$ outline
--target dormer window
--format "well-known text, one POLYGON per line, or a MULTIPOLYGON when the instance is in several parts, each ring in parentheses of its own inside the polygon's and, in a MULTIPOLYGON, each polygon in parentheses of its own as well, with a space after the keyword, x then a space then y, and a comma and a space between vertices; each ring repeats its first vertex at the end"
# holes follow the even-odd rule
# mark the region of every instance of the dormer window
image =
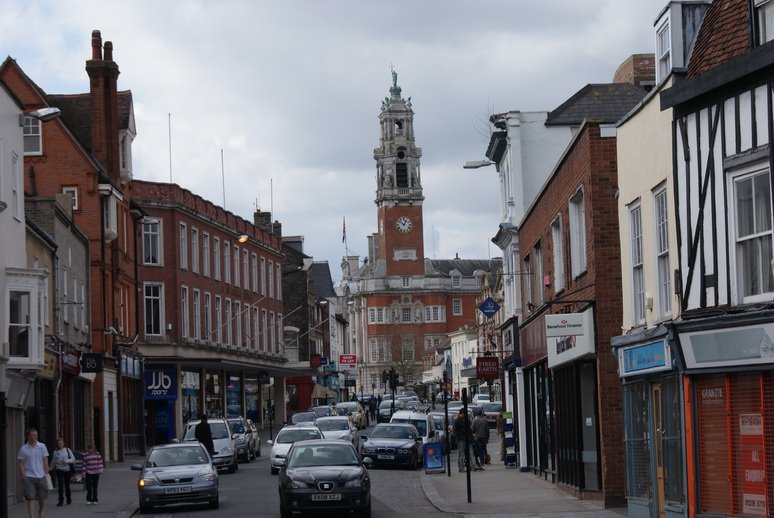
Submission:
POLYGON ((774 0, 755 0, 755 17, 757 25, 758 37, 758 44, 761 45, 770 41, 774 40, 774 0))
POLYGON ((658 74, 657 81, 660 82, 668 75, 671 69, 671 51, 670 28, 668 21, 658 28, 656 40, 656 49, 658 60, 658 74))

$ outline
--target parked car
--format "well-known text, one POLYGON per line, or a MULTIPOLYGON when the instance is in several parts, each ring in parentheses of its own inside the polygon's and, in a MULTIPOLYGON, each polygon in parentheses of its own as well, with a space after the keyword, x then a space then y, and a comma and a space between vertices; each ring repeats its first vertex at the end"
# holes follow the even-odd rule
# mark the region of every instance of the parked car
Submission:
POLYGON ((260 455, 260 439, 256 433, 254 434, 252 429, 248 424, 246 419, 240 417, 236 418, 227 418, 228 422, 231 429, 238 460, 242 460, 248 462, 260 455))
POLYGON ((207 503, 211 509, 219 508, 219 482, 217 470, 212 463, 212 459, 202 444, 198 442, 187 442, 159 445, 151 448, 144 463, 130 465, 131 469, 141 471, 137 482, 140 513, 148 513, 153 507, 171 504, 192 504, 207 503))
POLYGON ((486 394, 478 393, 473 396, 472 401, 473 404, 482 404, 486 402, 491 402, 489 394, 486 394))
POLYGON ((280 430, 274 440, 266 441, 272 447, 270 455, 270 473, 274 474, 278 473, 281 467, 285 465, 286 456, 290 448, 294 442, 304 440, 323 439, 324 437, 321 431, 316 426, 307 423, 296 425, 288 425, 280 430))
POLYGON ((391 418, 390 423, 405 423, 412 424, 417 430, 418 434, 422 439, 423 444, 430 442, 439 442, 436 436, 435 429, 435 422, 430 414, 417 412, 409 410, 402 410, 395 412, 391 418))
POLYGON ((350 401, 346 402, 341 402, 336 404, 336 408, 346 408, 350 411, 353 424, 359 429, 365 429, 367 424, 367 420, 365 412, 360 403, 356 401, 350 401))
POLYGON ((337 415, 334 406, 330 405, 324 405, 322 406, 316 406, 309 409, 309 411, 314 412, 318 418, 321 417, 333 416, 337 415))
POLYGON ((422 439, 414 425, 405 423, 383 423, 375 425, 369 436, 361 436, 362 440, 361 452, 364 458, 371 458, 374 464, 391 465, 404 465, 414 469, 419 466, 422 461, 422 439))
MULTIPOLYGON (((213 464, 217 469, 224 468, 228 469, 229 473, 233 473, 238 470, 237 454, 232 436, 231 429, 226 418, 208 418, 208 422, 212 435, 215 453, 212 459, 213 464)), ((195 427, 200 422, 198 419, 189 421, 186 425, 184 432, 182 442, 188 442, 197 441, 195 434, 195 427)))
POLYGON ((451 428, 451 423, 449 423, 449 434, 446 433, 446 421, 447 423, 446 415, 441 411, 431 411, 429 415, 433 418, 437 436, 437 442, 444 444, 444 448, 451 448, 451 450, 456 449, 457 445, 456 440, 453 435, 451 428))
POLYGON ((291 416, 291 424, 312 423, 317 419, 317 413, 310 411, 308 412, 297 412, 291 416))
POLYGON ((388 423, 392 417, 393 409, 396 411, 401 410, 405 407, 402 401, 396 400, 394 406, 392 399, 382 401, 378 408, 377 419, 377 423, 388 423))
POLYGON ((357 429, 347 416, 329 416, 318 418, 315 424, 326 439, 336 439, 345 440, 356 444, 357 433, 357 429))
POLYGON ((304 514, 315 510, 336 511, 353 511, 361 518, 371 518, 371 482, 367 467, 371 463, 371 459, 361 459, 353 445, 339 440, 296 441, 288 452, 286 467, 282 468, 279 479, 280 518, 290 518, 293 511, 299 511, 304 514))
POLYGON ((502 412, 502 403, 498 401, 496 402, 482 403, 482 409, 490 427, 495 427, 496 425, 497 416, 502 412))

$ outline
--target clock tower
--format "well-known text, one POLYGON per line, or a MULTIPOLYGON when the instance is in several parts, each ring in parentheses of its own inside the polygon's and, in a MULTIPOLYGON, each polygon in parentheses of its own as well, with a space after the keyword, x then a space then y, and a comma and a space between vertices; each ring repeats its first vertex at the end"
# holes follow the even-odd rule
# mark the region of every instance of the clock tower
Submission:
POLYGON ((379 117, 381 133, 379 146, 374 150, 377 172, 376 177, 377 183, 376 198, 378 225, 376 256, 385 262, 387 275, 408 276, 424 274, 424 246, 422 210, 423 197, 420 170, 421 149, 415 145, 411 97, 406 100, 401 97, 401 89, 397 84, 397 73, 393 71, 390 95, 383 100, 379 117))

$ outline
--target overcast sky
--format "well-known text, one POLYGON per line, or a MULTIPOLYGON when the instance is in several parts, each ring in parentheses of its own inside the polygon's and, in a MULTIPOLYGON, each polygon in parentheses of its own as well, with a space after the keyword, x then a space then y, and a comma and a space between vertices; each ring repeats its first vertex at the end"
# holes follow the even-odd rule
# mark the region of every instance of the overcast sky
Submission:
POLYGON ((171 129, 171 181, 223 206, 222 170, 225 174, 225 208, 251 221, 256 204, 263 210, 272 210, 283 226, 283 235, 305 235, 305 252, 317 260, 329 260, 334 280, 341 279, 340 262, 345 253, 342 241, 342 219, 346 217, 348 253, 363 256, 367 253, 366 236, 376 231, 374 148, 378 145, 380 105, 391 85, 390 65, 395 67, 404 98, 412 97, 417 145, 423 149, 422 165, 426 256, 438 258, 488 258, 502 255, 490 241, 499 224, 498 185, 495 169, 463 170, 463 161, 482 159, 488 142, 488 115, 509 110, 552 110, 588 83, 609 83, 618 65, 633 53, 653 52, 653 23, 667 0, 395 0, 391 1, 343 0, 256 1, 248 0, 135 0, 124 2, 81 0, 0 0, 0 52, 15 58, 28 75, 48 93, 81 93, 89 90, 84 64, 90 57, 91 30, 100 29, 104 41, 113 41, 114 57, 120 68, 119 89, 132 91, 138 133, 133 148, 135 179, 169 182, 171 129))

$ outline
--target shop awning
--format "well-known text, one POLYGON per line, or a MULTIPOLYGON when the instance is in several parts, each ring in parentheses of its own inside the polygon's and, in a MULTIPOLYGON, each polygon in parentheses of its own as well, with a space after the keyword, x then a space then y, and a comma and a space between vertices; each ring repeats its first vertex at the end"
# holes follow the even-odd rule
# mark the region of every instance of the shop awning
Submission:
POLYGON ((333 390, 327 388, 321 384, 315 384, 312 393, 312 399, 321 399, 336 398, 338 394, 333 390))

